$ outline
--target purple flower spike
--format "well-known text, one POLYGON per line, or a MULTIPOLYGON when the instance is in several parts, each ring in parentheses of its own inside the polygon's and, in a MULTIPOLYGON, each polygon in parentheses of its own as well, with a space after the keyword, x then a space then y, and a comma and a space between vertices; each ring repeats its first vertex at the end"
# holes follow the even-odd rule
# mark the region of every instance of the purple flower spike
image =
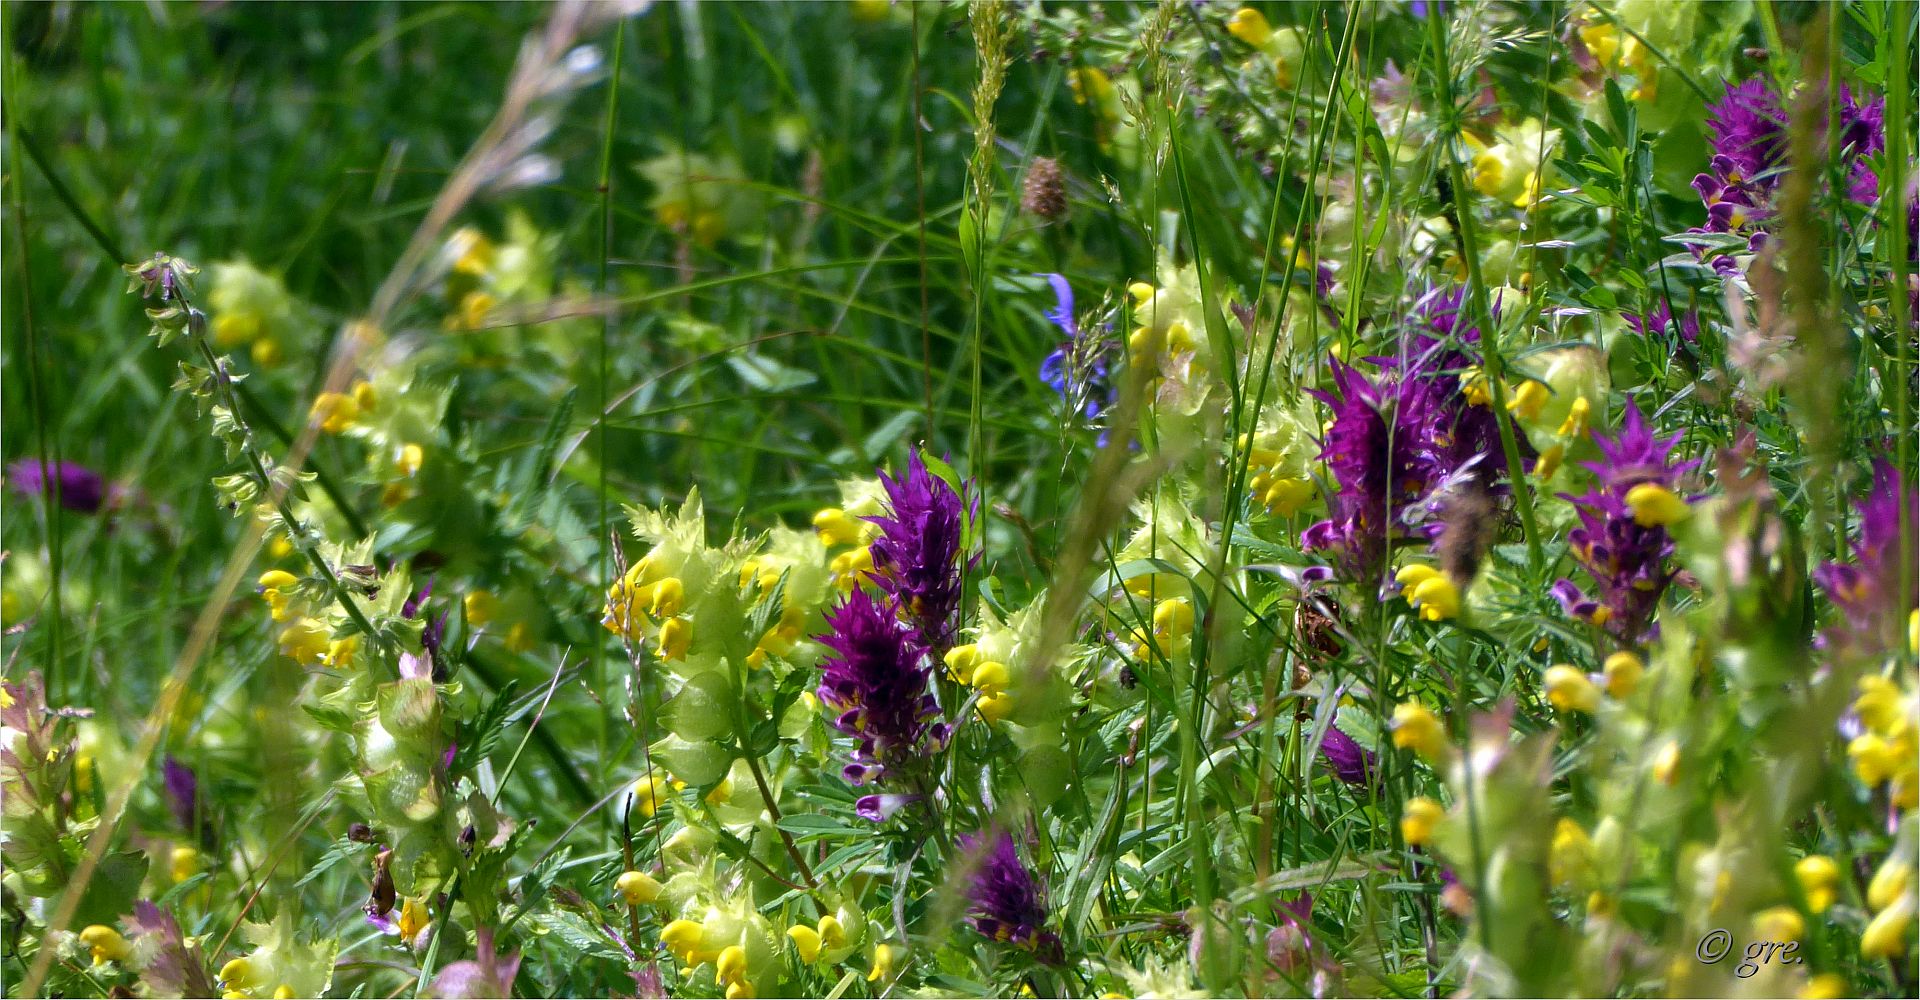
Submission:
POLYGON ((1336 726, 1329 726, 1321 740, 1320 751, 1336 776, 1345 784, 1360 789, 1371 786, 1376 760, 1375 754, 1367 750, 1336 726))
POLYGON ((1916 520, 1914 491, 1911 484, 1901 484, 1897 470, 1884 460, 1875 460, 1872 488, 1858 505, 1860 532, 1853 546, 1853 563, 1827 562, 1814 571, 1814 579, 1841 610, 1844 620, 1827 630, 1827 645, 1853 648, 1869 655, 1899 648, 1902 633, 1912 609, 1896 608, 1903 554, 1911 559, 1913 539, 1920 538, 1920 520, 1916 520), (1902 543, 1901 506, 1906 506, 1908 538, 1902 543))
POLYGON ((184 830, 193 830, 198 811, 197 778, 193 771, 169 753, 163 760, 163 782, 168 804, 179 826, 184 830))
POLYGON ((994 940, 1011 943, 1034 954, 1043 963, 1056 966, 1064 962, 1062 941, 1045 927, 1047 911, 1044 888, 1021 860, 1012 835, 1002 831, 991 831, 978 836, 962 835, 958 840, 963 851, 979 859, 968 890, 971 924, 983 935, 994 940))
POLYGON ((1595 490, 1581 497, 1562 496, 1574 504, 1582 524, 1568 532, 1569 551, 1594 581, 1597 593, 1591 598, 1570 580, 1561 579, 1550 590, 1569 614, 1603 627, 1630 646, 1652 635, 1652 618, 1660 597, 1676 573, 1668 566, 1676 546, 1664 525, 1640 523, 1626 501, 1634 487, 1651 484, 1677 493, 1678 480, 1698 462, 1672 463, 1671 453, 1682 435, 1656 439, 1637 406, 1630 400, 1620 433, 1611 439, 1593 434, 1604 460, 1585 465, 1600 478, 1595 490))
POLYGON ((870 545, 875 580, 894 600, 914 628, 916 641, 937 658, 951 646, 962 596, 962 536, 965 499, 943 480, 930 474, 916 449, 909 454, 907 474, 898 480, 879 474, 887 495, 888 515, 866 518, 881 528, 881 535, 870 545))
POLYGON ((858 588, 825 616, 832 632, 817 638, 835 654, 825 659, 817 696, 832 714, 832 725, 856 740, 852 763, 844 773, 849 782, 866 785, 883 779, 888 771, 940 746, 946 728, 929 724, 940 715, 940 707, 929 690, 932 672, 926 650, 916 641, 914 629, 900 620, 897 603, 890 594, 878 599, 858 588))
POLYGON ((57 485, 59 505, 68 510, 88 514, 97 513, 109 500, 113 492, 100 474, 78 463, 63 461, 56 463, 35 459, 22 459, 7 465, 7 477, 11 486, 24 497, 53 493, 57 485))

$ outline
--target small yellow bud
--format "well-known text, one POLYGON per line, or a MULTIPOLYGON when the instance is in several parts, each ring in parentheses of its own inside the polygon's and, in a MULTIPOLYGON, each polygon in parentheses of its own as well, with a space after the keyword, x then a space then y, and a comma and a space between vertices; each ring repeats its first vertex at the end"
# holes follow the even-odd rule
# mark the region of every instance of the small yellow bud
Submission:
POLYGON ((640 811, 643 816, 650 817, 655 814, 670 792, 670 788, 665 780, 653 775, 645 775, 635 782, 633 794, 635 798, 634 807, 640 811))
POLYGON ((395 463, 396 471, 404 477, 411 478, 417 474, 424 460, 424 451, 419 445, 410 443, 400 447, 395 463))
POLYGON ((895 958, 895 949, 889 944, 882 943, 876 945, 874 949, 871 970, 867 978, 870 983, 892 978, 893 973, 893 965, 895 958))
POLYGON ((1273 33, 1269 23, 1259 10, 1249 7, 1243 7, 1236 11, 1227 22, 1227 27, 1230 33, 1243 42, 1257 48, 1265 45, 1273 33))
POLYGON ((1586 882, 1591 874, 1593 851, 1592 840, 1584 829, 1572 819, 1563 817, 1558 822, 1550 845, 1549 870, 1552 881, 1559 885, 1574 885, 1586 882))
POLYGON ((299 995, 292 985, 284 983, 277 987, 273 995, 276 1000, 295 1000, 299 995))
POLYGON ((355 383, 351 390, 354 401, 361 411, 366 411, 375 408, 376 402, 376 396, 375 391, 371 384, 363 380, 355 383))
POLYGON ((1805 932, 1805 924, 1798 911, 1790 906, 1783 905, 1766 909, 1754 914, 1751 923, 1752 936, 1758 940, 1782 942, 1802 940, 1805 932))
POLYGON ((183 882, 197 874, 200 868, 200 852, 191 846, 177 846, 171 850, 169 861, 169 872, 174 883, 183 882))
POLYGON ((322 431, 331 434, 339 434, 352 427, 359 414, 359 407, 352 397, 341 393, 323 392, 317 396, 310 410, 310 421, 318 424, 322 431))
POLYGON ((984 720, 991 724, 1001 721, 1010 715, 1014 705, 1014 700, 1011 694, 1002 692, 994 695, 983 695, 976 703, 975 707, 984 720))
POLYGON ((817 923, 817 931, 823 945, 827 950, 837 950, 846 946, 848 941, 843 924, 832 913, 821 917, 817 923))
POLYGON ((464 595, 463 605, 468 624, 478 627, 484 626, 497 617, 500 607, 498 599, 490 592, 485 590, 476 590, 464 595))
POLYGON ((1869 906, 1875 910, 1885 909, 1907 892, 1913 871, 1908 864, 1895 858, 1889 858, 1879 868, 1869 883, 1866 896, 1869 906))
POLYGON ((660 634, 659 647, 661 658, 668 661, 677 661, 685 658, 693 638, 693 622, 683 618, 671 618, 663 623, 660 634))
POLYGON ((1557 430, 1560 437, 1572 440, 1586 433, 1591 409, 1591 404, 1584 395, 1575 399, 1571 405, 1568 414, 1557 430))
POLYGON ((827 546, 858 544, 861 540, 864 523, 849 516, 841 508, 825 508, 815 514, 811 522, 821 542, 827 546))
POLYGON ((1860 720, 1868 729, 1883 735, 1891 735, 1897 724, 1905 721, 1901 706, 1901 692, 1899 687, 1886 677, 1870 674, 1858 682, 1859 697, 1855 700, 1853 707, 1860 720))
POLYGON ((1619 700, 1629 697, 1637 688, 1644 673, 1644 665, 1637 655, 1629 651, 1618 651, 1608 656, 1603 665, 1607 694, 1619 700))
POLYGON ((1839 868, 1832 859, 1823 855, 1809 855, 1795 864, 1795 873, 1811 911, 1817 914, 1826 911, 1834 901, 1840 878, 1839 868))
POLYGON ((815 929, 802 925, 796 925, 788 928, 787 935, 793 943, 795 949, 803 964, 812 964, 819 958, 822 947, 821 935, 815 929))
POLYGON ((970 683, 980 691, 984 697, 991 697, 1005 691, 1011 682, 1008 667, 997 661, 987 661, 979 664, 973 670, 970 683))
POLYGON ((1870 787, 1876 786, 1888 780, 1899 766, 1900 761, 1893 747, 1877 734, 1865 733, 1850 741, 1847 750, 1857 776, 1862 783, 1870 787))
POLYGON ((1415 585, 1407 594, 1409 601, 1418 608, 1422 620, 1437 622, 1458 617, 1461 605, 1461 596, 1458 589, 1448 576, 1435 574, 1415 585))
POLYGON ((662 890, 661 884, 647 873, 635 870, 624 871, 616 880, 615 887, 629 907, 651 904, 657 899, 662 890))
POLYGON ((1848 986, 1844 977, 1835 973, 1820 973, 1811 977, 1796 995, 1801 1000, 1839 1000, 1850 995, 1848 986))
POLYGON ((1538 418, 1549 398, 1549 391, 1543 383, 1533 380, 1527 380, 1514 390, 1513 396, 1507 403, 1507 409, 1521 419, 1530 420, 1538 418))
POLYGON ((1127 285, 1127 290, 1133 301, 1134 307, 1138 308, 1144 306, 1154 298, 1155 290, 1153 286, 1145 282, 1134 282, 1127 285))
POLYGON ((950 677, 961 683, 971 683, 972 672, 979 660, 979 654, 976 644, 957 645, 945 655, 944 662, 948 669, 950 677))
POLYGON ((1551 667, 1544 674, 1543 682, 1548 700, 1558 711, 1592 713, 1598 708, 1600 701, 1600 691, 1586 675, 1574 667, 1562 664, 1551 667))
POLYGON ((1411 748, 1430 761, 1437 761, 1445 758, 1451 750, 1444 727, 1430 710, 1416 702, 1408 702, 1395 707, 1392 719, 1392 741, 1396 747, 1411 748))
POLYGON ((701 924, 685 919, 676 919, 663 927, 660 933, 660 939, 670 952, 684 961, 697 949, 703 941, 705 932, 701 924))
POLYGON ((1651 527, 1671 525, 1683 520, 1689 515, 1690 509, 1684 500, 1665 487, 1654 483, 1642 483, 1631 488, 1625 498, 1636 524, 1642 527, 1651 527))
POLYGON ((1662 785, 1672 786, 1676 778, 1681 757, 1679 742, 1670 740, 1657 751, 1652 762, 1651 768, 1653 775, 1662 785))
POLYGON ((408 897, 403 899, 400 916, 397 922, 402 938, 409 941, 413 940, 431 923, 431 919, 422 901, 408 897))
POLYGON ((724 983, 734 983, 743 977, 746 969, 746 956, 743 948, 738 945, 731 945, 721 950, 715 964, 717 978, 724 983))
POLYGON ((1183 598, 1171 598, 1160 602, 1155 608, 1153 615, 1154 632, 1161 637, 1178 639, 1190 636, 1194 623, 1194 613, 1190 602, 1183 598))
POLYGON ((679 614, 685 604, 684 586, 678 577, 668 577, 657 582, 651 587, 647 597, 646 613, 651 617, 658 619, 679 614))
MULTIPOLYGON (((751 1000, 756 996, 749 982, 744 979, 738 979, 728 983, 725 993, 726 1000, 751 1000)), ((696 230, 696 237, 700 232, 696 230)), ((703 218, 707 217, 703 213, 703 218)))
POLYGON ((1908 948, 1914 914, 1914 906, 1910 897, 1904 897, 1894 905, 1880 911, 1868 924, 1862 934, 1860 946, 1862 957, 1869 959, 1892 958, 1903 956, 1908 948))
POLYGON ((1400 826, 1403 838, 1409 846, 1422 846, 1429 842, 1436 827, 1446 816, 1446 811, 1438 802, 1428 797, 1420 796, 1407 800, 1404 806, 1400 826))
POLYGON ((299 581, 294 575, 286 571, 275 569, 262 574, 258 580, 258 585, 262 591, 275 590, 281 590, 295 586, 299 581))
POLYGON ((254 984, 254 974, 251 961, 245 957, 237 957, 224 964, 218 974, 220 984, 225 987, 242 991, 252 988, 254 984))
POLYGON ((105 925, 90 925, 82 930, 78 936, 90 949, 93 964, 98 965, 109 961, 120 962, 127 958, 131 950, 129 944, 119 932, 105 925))

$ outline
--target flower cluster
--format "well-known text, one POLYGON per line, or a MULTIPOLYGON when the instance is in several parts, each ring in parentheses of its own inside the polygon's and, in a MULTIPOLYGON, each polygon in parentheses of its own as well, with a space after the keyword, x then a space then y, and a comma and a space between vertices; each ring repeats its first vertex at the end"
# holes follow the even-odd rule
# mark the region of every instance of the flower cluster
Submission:
POLYGON ((881 531, 869 546, 874 584, 890 596, 914 630, 914 641, 935 658, 943 655, 952 644, 962 593, 962 569, 973 561, 962 553, 967 520, 975 514, 962 491, 958 491, 928 470, 918 451, 909 453, 907 474, 897 479, 879 474, 886 497, 886 513, 866 518, 881 531))
POLYGON ((1044 275, 1056 295, 1056 306, 1045 315, 1067 338, 1041 361, 1038 373, 1041 381, 1059 395, 1066 404, 1069 412, 1090 423, 1096 421, 1114 402, 1116 390, 1110 379, 1109 367, 1112 344, 1097 330, 1083 330, 1075 312, 1073 291, 1066 278, 1056 272, 1044 275))
POLYGON ((886 773, 945 743, 947 726, 933 722, 942 712, 930 689, 932 673, 925 647, 918 642, 913 628, 901 620, 900 609, 891 595, 876 597, 857 589, 826 615, 830 632, 816 638, 832 652, 822 661, 823 676, 816 695, 833 716, 833 726, 856 740, 853 758, 842 774, 852 784, 862 785, 882 780, 886 773))
POLYGON ((1904 632, 1920 626, 1920 609, 1898 607, 1903 567, 1911 565, 1912 547, 1920 537, 1920 520, 1912 487, 1901 484, 1899 472, 1884 459, 1875 462, 1871 490, 1859 506, 1859 536, 1853 544, 1853 562, 1828 561, 1814 571, 1814 579, 1841 610, 1842 620, 1827 632, 1827 641, 1873 656, 1899 649, 1904 632))
POLYGON ((1551 589, 1568 614, 1607 629, 1625 645, 1633 645, 1649 638, 1654 610, 1676 571, 1669 565, 1676 546, 1667 528, 1689 516, 1688 501, 1679 494, 1680 478, 1698 464, 1696 460, 1674 464, 1670 455, 1684 434, 1678 433, 1664 440, 1656 438, 1636 404, 1630 401, 1619 434, 1610 439, 1595 431, 1594 439, 1602 451, 1603 461, 1586 465, 1599 478, 1594 489, 1581 497, 1563 496, 1576 506, 1582 524, 1568 532, 1569 549, 1597 587, 1592 598, 1570 579, 1562 578, 1551 589))
POLYGON ((1010 943, 1034 954, 1039 961, 1053 965, 1064 964, 1061 939, 1045 927, 1047 912, 1044 888, 1021 859, 1012 835, 1004 831, 990 831, 977 835, 961 835, 958 846, 967 856, 978 858, 968 889, 973 927, 989 939, 1010 943))

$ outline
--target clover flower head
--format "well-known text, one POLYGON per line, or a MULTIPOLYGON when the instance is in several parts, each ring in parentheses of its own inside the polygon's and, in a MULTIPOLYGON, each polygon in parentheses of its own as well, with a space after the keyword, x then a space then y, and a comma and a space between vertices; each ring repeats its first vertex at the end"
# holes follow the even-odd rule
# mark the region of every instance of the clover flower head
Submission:
POLYGON ((1756 77, 1738 84, 1727 84, 1722 98, 1708 107, 1709 140, 1715 157, 1724 157, 1737 173, 1729 179, 1751 180, 1780 165, 1785 159, 1787 112, 1780 97, 1765 79, 1756 77))
POLYGON ((823 677, 816 696, 834 713, 833 726, 857 740, 852 762, 842 772, 848 781, 857 785, 881 780, 888 770, 944 743, 947 729, 944 724, 930 724, 941 712, 929 688, 932 672, 925 649, 915 640, 914 630, 902 621, 892 595, 875 596, 857 589, 825 616, 831 632, 816 638, 833 653, 823 660, 823 677))
POLYGON ((978 835, 963 835, 959 838, 962 851, 979 858, 968 889, 971 924, 987 938, 1010 943, 1034 953, 1039 960, 1050 965, 1064 963, 1061 939, 1044 928, 1047 915, 1044 887, 1021 859, 1012 835, 1004 831, 991 831, 978 835))
POLYGON ((21 459, 7 465, 7 477, 10 487, 23 496, 52 495, 57 487, 59 506, 74 512, 92 514, 117 499, 118 490, 110 486, 99 473, 81 464, 64 460, 55 462, 38 459, 21 459))
POLYGON ((1329 726, 1320 743, 1320 753, 1340 781, 1355 788, 1364 789, 1371 784, 1376 765, 1376 755, 1362 746, 1337 726, 1329 726))
POLYGON ((909 454, 907 475, 897 479, 879 474, 886 494, 886 514, 866 518, 881 530, 869 547, 877 586, 892 596, 914 628, 919 644, 938 655, 951 645, 962 595, 962 545, 967 499, 944 481, 929 472, 917 450, 909 454))
POLYGON ((1658 600, 1677 572, 1668 566, 1676 546, 1666 527, 1687 515, 1687 500, 1677 492, 1679 479, 1698 462, 1672 463, 1672 453, 1682 434, 1662 440, 1654 436, 1637 406, 1630 401, 1620 432, 1612 438, 1593 433, 1604 460, 1586 465, 1600 479, 1595 489, 1582 497, 1563 496, 1575 505, 1581 524, 1568 532, 1570 551, 1597 585, 1591 598, 1569 579, 1558 580, 1550 590, 1569 614, 1605 628, 1629 645, 1647 635, 1658 600))

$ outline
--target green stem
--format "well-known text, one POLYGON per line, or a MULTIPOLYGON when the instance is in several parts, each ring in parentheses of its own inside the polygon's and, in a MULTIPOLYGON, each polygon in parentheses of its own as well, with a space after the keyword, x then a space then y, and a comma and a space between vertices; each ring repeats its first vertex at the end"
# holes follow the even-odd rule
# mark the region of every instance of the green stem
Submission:
MULTIPOLYGON (((1530 569, 1539 570, 1544 564, 1540 533, 1512 422, 1507 411, 1504 378, 1505 366, 1499 343, 1499 331, 1491 318, 1478 257, 1478 244, 1464 192, 1469 190, 1458 153, 1457 129, 1450 126, 1443 141, 1445 166, 1448 172, 1456 235, 1468 277, 1469 312, 1481 331, 1480 340, 1496 426, 1506 461, 1512 493, 1528 550, 1530 569)), ((1448 63, 1446 17, 1428 17, 1428 23, 1436 53, 1435 72, 1441 103, 1451 114, 1457 114, 1453 94, 1453 81, 1448 63)))

